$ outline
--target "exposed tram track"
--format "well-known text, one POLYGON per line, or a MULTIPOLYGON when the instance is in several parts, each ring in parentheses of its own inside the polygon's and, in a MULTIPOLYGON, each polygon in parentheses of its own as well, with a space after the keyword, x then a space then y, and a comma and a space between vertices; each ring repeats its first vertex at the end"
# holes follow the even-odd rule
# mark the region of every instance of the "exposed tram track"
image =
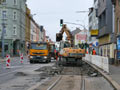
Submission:
MULTIPOLYGON (((80 83, 79 86, 80 84, 79 89, 76 90, 85 90, 85 81, 82 71, 83 73, 83 71, 81 67, 77 67, 73 65, 73 67, 69 67, 68 65, 68 67, 64 67, 60 77, 55 81, 56 82, 52 84, 47 90, 60 90, 57 86, 57 84, 60 88, 61 86, 59 85, 62 85, 62 82, 68 82, 68 84, 70 79, 67 81, 63 79, 65 78, 69 78, 69 77, 74 79, 71 79, 71 82, 69 86, 68 86, 69 90, 73 90, 69 88, 70 86, 72 88, 70 85, 74 84, 75 85, 74 83, 76 82, 74 80, 76 76, 78 80, 79 77, 79 81, 78 82, 80 83)), ((75 87, 74 85, 73 89, 75 87)), ((64 90, 63 88, 62 90, 64 90)))
POLYGON ((48 84, 47 82, 44 84, 40 86, 39 87, 37 90, 114 90, 110 83, 105 80, 103 76, 89 65, 85 63, 83 63, 83 65, 78 66, 74 65, 70 66, 71 65, 67 66, 62 66, 57 68, 61 68, 61 72, 60 73, 59 72, 57 76, 55 73, 55 78, 52 79, 48 81, 48 84))

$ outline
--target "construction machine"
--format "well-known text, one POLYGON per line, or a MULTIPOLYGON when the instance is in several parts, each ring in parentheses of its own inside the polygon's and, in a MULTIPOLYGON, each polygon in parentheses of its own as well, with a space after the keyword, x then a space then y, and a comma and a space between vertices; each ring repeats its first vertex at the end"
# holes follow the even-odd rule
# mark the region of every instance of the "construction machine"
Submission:
POLYGON ((49 42, 32 42, 30 43, 29 54, 29 59, 30 63, 41 62, 50 62, 51 60, 51 56, 50 52, 51 48, 49 42))
POLYGON ((60 42, 59 51, 60 55, 59 53, 60 57, 60 61, 66 64, 67 63, 79 62, 85 54, 85 49, 74 47, 73 38, 73 37, 70 31, 65 24, 64 24, 60 32, 56 34, 56 41, 59 42, 60 42), (67 38, 67 41, 63 41, 62 39, 63 37, 63 33, 65 32, 67 36, 66 40, 67 38))

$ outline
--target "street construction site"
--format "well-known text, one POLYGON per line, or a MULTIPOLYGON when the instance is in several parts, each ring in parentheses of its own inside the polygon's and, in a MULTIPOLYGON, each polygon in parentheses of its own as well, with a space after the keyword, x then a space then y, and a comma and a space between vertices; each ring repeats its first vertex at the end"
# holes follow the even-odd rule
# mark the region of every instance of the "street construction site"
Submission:
POLYGON ((43 77, 42 77, 43 79, 46 75, 49 76, 49 79, 45 82, 35 87, 30 88, 29 90, 114 90, 114 89, 110 83, 96 70, 86 63, 84 62, 82 62, 82 64, 75 66, 77 65, 72 65, 60 66, 56 65, 50 68, 51 67, 44 67, 40 69, 37 70, 37 72, 41 72, 42 71, 43 73, 43 77))

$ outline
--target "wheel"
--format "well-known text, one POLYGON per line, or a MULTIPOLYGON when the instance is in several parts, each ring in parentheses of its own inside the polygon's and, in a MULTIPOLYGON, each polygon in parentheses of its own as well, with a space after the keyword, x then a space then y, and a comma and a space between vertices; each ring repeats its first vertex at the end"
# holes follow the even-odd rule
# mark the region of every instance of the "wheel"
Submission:
POLYGON ((48 61, 50 60, 46 60, 46 63, 50 62, 48 61))
POLYGON ((51 62, 51 59, 48 61, 51 62))
POLYGON ((33 60, 30 60, 30 64, 33 64, 34 63, 33 60))

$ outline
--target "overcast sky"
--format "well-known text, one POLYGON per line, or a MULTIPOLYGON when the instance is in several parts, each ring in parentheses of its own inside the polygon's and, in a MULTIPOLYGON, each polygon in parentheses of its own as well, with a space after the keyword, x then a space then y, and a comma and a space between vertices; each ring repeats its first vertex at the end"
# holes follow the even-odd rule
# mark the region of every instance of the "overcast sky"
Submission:
MULTIPOLYGON (((84 13, 76 13, 76 11, 88 11, 91 6, 92 8, 93 4, 93 0, 27 0, 28 7, 31 9, 31 14, 37 14, 33 16, 35 17, 34 18, 36 22, 40 25, 43 25, 46 30, 47 35, 50 36, 51 39, 55 41, 56 33, 58 33, 60 30, 61 29, 60 24, 60 19, 63 19, 65 23, 66 22, 76 23, 78 24, 85 25, 87 29, 88 27, 88 12, 84 13)), ((72 31, 77 27, 81 28, 82 29, 83 27, 79 25, 75 25, 67 24, 68 28, 72 31)))

